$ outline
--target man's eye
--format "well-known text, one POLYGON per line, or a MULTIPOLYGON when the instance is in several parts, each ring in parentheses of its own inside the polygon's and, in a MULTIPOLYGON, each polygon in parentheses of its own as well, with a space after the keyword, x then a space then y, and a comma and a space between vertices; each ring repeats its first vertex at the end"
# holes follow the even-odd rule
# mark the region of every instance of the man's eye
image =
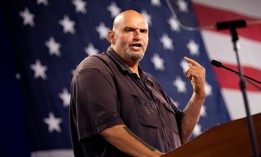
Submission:
POLYGON ((132 29, 126 29, 126 32, 132 32, 132 29))
POLYGON ((147 30, 142 30, 139 32, 143 33, 147 33, 147 30))

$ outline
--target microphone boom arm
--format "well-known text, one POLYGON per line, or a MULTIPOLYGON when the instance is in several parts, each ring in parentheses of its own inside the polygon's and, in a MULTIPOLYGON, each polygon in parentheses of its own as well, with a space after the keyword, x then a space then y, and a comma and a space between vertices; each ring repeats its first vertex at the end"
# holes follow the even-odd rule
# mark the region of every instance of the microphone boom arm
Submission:
MULTIPOLYGON (((221 62, 214 60, 212 60, 211 63, 212 65, 219 68, 223 68, 229 71, 234 73, 235 74, 240 77, 240 76, 239 72, 236 71, 228 67, 224 66, 221 62)), ((246 75, 244 75, 242 76, 247 79, 244 79, 251 85, 261 91, 261 87, 260 87, 254 83, 250 81, 253 81, 259 84, 261 84, 261 82, 257 80, 254 80, 256 79, 250 77, 246 75)))

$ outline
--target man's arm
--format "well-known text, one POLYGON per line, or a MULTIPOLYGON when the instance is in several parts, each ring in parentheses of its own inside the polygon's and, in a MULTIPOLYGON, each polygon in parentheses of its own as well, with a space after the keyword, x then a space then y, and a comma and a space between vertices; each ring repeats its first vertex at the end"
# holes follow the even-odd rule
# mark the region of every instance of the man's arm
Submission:
POLYGON ((117 125, 110 128, 104 130, 100 133, 102 137, 103 137, 110 143, 123 152, 132 156, 139 157, 137 156, 144 157, 158 157, 164 154, 160 152, 154 148, 150 146, 138 137, 130 130, 124 125, 117 125))
POLYGON ((203 67, 198 63, 196 61, 186 57, 184 59, 189 63, 189 67, 186 73, 186 76, 190 79, 193 89, 194 90, 191 98, 188 103, 183 112, 184 114, 181 123, 182 138, 182 142, 183 144, 187 142, 200 116, 200 110, 202 105, 203 105, 205 98, 205 72, 205 68, 203 67))

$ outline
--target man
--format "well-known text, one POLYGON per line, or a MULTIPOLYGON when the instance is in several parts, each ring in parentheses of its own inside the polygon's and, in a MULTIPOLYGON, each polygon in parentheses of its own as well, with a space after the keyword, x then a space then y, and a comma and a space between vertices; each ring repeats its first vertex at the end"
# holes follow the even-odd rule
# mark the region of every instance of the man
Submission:
POLYGON ((133 10, 129 10, 121 13, 114 19, 113 29, 108 32, 108 40, 111 44, 107 52, 85 58, 79 65, 76 70, 72 82, 72 91, 70 110, 70 117, 71 131, 74 153, 76 157, 105 157, 130 156, 153 157, 161 156, 165 153, 180 146, 184 143, 188 141, 193 129, 199 118, 200 109, 204 101, 205 95, 204 87, 205 79, 205 70, 198 62, 186 57, 184 58, 189 64, 186 76, 190 79, 194 90, 193 94, 186 107, 182 112, 177 109, 162 89, 156 79, 142 70, 139 64, 144 55, 148 45, 148 25, 144 16, 133 10))

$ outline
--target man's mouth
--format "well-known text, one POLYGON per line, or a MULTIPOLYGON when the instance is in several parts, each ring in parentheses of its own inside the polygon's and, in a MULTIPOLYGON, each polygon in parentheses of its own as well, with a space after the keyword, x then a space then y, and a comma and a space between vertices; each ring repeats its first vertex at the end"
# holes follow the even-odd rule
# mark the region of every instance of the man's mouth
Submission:
POLYGON ((131 44, 130 46, 133 48, 141 48, 142 46, 142 45, 138 43, 136 44, 131 44))

